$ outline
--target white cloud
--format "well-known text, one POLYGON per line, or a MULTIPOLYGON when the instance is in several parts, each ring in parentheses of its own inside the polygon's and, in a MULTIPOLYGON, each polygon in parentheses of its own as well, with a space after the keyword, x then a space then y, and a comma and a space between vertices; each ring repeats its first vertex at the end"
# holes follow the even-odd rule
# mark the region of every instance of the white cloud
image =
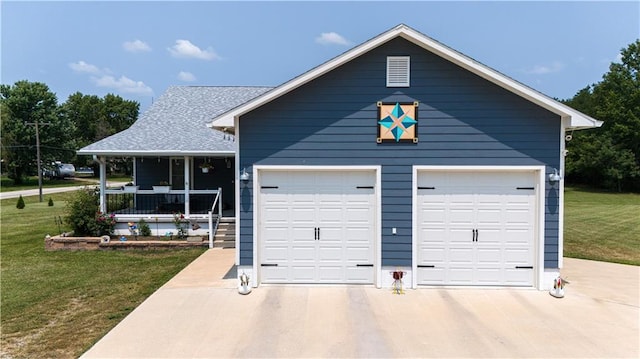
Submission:
POLYGON ((615 57, 613 61, 614 62, 618 63, 622 63, 622 54, 620 53, 618 53, 615 57))
POLYGON ((351 43, 339 34, 334 32, 329 32, 327 33, 321 33, 321 35, 315 39, 316 42, 323 45, 330 45, 334 44, 339 45, 348 45, 351 43))
POLYGON ((97 75, 103 72, 96 66, 91 64, 89 64, 81 60, 75 63, 69 63, 69 67, 74 71, 80 73, 85 73, 97 75))
POLYGON ((539 75, 553 73, 558 72, 564 69, 565 65, 558 61, 556 61, 549 65, 536 65, 524 71, 527 73, 530 74, 535 74, 539 75))
POLYGON ((221 58, 209 47, 208 49, 204 50, 201 49, 187 40, 180 39, 175 41, 177 42, 173 46, 166 49, 175 57, 184 58, 192 58, 204 60, 212 60, 221 58))
POLYGON ((151 51, 151 47, 146 43, 140 40, 137 39, 133 41, 125 41, 122 46, 126 51, 134 53, 141 52, 147 52, 151 51))
POLYGON ((196 77, 191 73, 190 72, 180 71, 178 75, 178 79, 185 82, 191 82, 196 81, 196 77))
POLYGON ((141 81, 135 81, 126 77, 127 76, 122 76, 118 79, 109 75, 105 75, 101 77, 92 77, 93 82, 99 87, 103 87, 113 89, 125 93, 129 93, 141 95, 149 95, 153 94, 152 89, 141 81))

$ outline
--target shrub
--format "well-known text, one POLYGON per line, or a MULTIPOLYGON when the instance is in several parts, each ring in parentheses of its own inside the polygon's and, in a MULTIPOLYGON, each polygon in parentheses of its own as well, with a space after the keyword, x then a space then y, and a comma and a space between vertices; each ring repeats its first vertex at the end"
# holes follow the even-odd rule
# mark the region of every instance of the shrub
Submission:
POLYGON ((95 219, 93 232, 95 236, 110 235, 114 233, 116 222, 114 213, 107 215, 103 213, 98 211, 95 215, 95 219))
POLYGON ((25 208, 25 203, 23 198, 22 195, 20 195, 17 202, 16 207, 17 209, 21 209, 25 208))
POLYGON ((48 202, 48 206, 50 207, 54 206, 54 203, 51 197, 50 197, 48 202))
POLYGON ((141 236, 151 236, 151 230, 148 224, 144 219, 140 219, 139 223, 138 221, 138 226, 139 232, 141 236))
POLYGON ((93 236, 110 235, 114 231, 116 222, 113 214, 107 215, 99 211, 99 197, 97 193, 94 189, 83 189, 76 192, 74 196, 67 204, 65 221, 72 227, 75 236, 93 236))

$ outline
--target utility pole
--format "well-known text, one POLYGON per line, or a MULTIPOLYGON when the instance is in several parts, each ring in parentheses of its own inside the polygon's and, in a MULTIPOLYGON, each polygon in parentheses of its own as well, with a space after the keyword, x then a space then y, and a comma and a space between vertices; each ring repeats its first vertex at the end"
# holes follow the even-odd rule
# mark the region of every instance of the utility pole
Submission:
MULTIPOLYGON (((43 202, 42 178, 41 157, 40 149, 39 126, 39 119, 36 113, 35 123, 26 123, 29 125, 35 125, 36 137, 36 141, 37 163, 38 178, 39 198, 39 202, 43 202)), ((44 102, 41 100, 36 104, 36 108, 44 102)), ((44 123, 41 125, 50 125, 50 123, 44 123)))

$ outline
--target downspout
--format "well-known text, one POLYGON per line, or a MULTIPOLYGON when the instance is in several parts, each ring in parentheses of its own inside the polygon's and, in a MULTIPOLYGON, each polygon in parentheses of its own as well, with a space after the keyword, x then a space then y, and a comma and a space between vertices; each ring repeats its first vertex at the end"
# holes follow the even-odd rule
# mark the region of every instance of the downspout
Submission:
POLYGON ((565 177, 565 168, 567 151, 566 146, 567 139, 571 141, 571 137, 567 138, 566 130, 570 124, 571 118, 562 118, 561 123, 560 140, 559 173, 560 173, 558 209, 558 214, 559 218, 558 223, 558 269, 562 269, 564 265, 563 261, 564 253, 564 199, 565 177))
POLYGON ((93 155, 93 160, 99 164, 100 188, 100 195, 99 199, 100 203, 99 206, 101 213, 107 213, 106 196, 106 161, 103 155, 99 157, 97 155, 93 155))

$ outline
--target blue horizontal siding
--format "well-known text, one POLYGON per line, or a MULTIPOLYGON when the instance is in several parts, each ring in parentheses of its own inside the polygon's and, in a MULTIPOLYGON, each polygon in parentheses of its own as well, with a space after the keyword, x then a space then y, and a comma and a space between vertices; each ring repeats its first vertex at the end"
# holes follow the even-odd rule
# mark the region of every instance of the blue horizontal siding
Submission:
MULTIPOLYGON (((240 167, 249 170, 255 165, 382 165, 382 214, 380 230, 382 234, 382 266, 411 266, 412 190, 412 165, 546 165, 548 173, 559 166, 560 117, 402 39, 395 39, 243 116, 239 122, 240 167), (376 143, 377 101, 390 102, 418 102, 418 143, 376 143), (411 88, 386 88, 386 57, 391 55, 411 55, 411 88), (393 226, 399 231, 395 236, 390 233, 393 226)), ((252 183, 241 190, 240 231, 241 265, 252 264, 253 210, 250 205, 252 201, 252 183)), ((546 266, 557 267, 557 211, 557 193, 549 192, 547 204, 545 262, 546 266)))

